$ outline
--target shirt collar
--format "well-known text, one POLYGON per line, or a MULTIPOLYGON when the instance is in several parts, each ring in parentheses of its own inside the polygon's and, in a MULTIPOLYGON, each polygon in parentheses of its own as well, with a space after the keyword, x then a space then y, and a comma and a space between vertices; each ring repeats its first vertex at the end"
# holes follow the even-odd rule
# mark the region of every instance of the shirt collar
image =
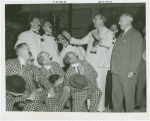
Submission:
POLYGON ((133 26, 131 26, 127 28, 124 32, 124 35, 129 29, 133 26))
POLYGON ((51 65, 47 65, 49 66, 43 66, 47 69, 51 69, 51 65))
POLYGON ((45 33, 45 35, 50 36, 51 36, 53 35, 49 33, 45 33))
POLYGON ((21 66, 21 69, 23 64, 24 66, 26 61, 22 58, 22 57, 18 56, 21 66))
POLYGON ((32 28, 31 28, 32 31, 39 33, 40 32, 36 30, 32 28))
POLYGON ((79 63, 74 63, 76 64, 71 64, 72 67, 76 67, 80 65, 81 67, 81 64, 79 63))
POLYGON ((63 44, 63 47, 67 47, 69 45, 68 41, 64 46, 63 44))

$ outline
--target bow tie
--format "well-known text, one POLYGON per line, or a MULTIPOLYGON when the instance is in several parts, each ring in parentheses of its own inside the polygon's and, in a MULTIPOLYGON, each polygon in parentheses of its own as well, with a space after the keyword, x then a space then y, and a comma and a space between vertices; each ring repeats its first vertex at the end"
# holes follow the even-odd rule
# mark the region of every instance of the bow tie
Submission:
POLYGON ((53 35, 47 34, 44 35, 51 36, 53 35))
POLYGON ((35 33, 39 35, 40 35, 39 32, 33 31, 35 33))

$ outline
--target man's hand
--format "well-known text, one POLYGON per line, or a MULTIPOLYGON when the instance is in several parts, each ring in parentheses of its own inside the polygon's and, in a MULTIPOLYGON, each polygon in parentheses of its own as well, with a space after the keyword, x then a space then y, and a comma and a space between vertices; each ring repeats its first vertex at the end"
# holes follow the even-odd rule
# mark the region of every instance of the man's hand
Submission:
POLYGON ((37 95, 36 91, 33 91, 30 96, 30 97, 26 99, 33 101, 36 99, 36 93, 37 95))
POLYGON ((99 41, 100 44, 102 40, 102 39, 99 34, 98 32, 92 32, 92 36, 97 40, 99 41))
POLYGON ((62 34, 63 35, 70 41, 71 37, 70 33, 66 32, 68 31, 63 31, 62 34))
POLYGON ((128 76, 127 74, 128 78, 132 78, 133 76, 133 72, 128 72, 128 76))
POLYGON ((62 88, 67 92, 70 92, 70 87, 68 86, 66 86, 62 88))

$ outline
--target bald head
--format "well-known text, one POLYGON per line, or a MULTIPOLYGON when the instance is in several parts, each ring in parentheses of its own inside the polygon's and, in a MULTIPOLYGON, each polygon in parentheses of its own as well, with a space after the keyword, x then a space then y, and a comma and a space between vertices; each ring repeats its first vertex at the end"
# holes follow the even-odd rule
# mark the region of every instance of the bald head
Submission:
POLYGON ((30 51, 30 47, 25 43, 20 43, 22 44, 18 44, 15 49, 15 51, 17 55, 17 56, 21 57, 25 60, 27 61, 29 59, 33 58, 32 53, 30 51))
POLYGON ((71 52, 66 53, 64 59, 64 63, 68 64, 72 64, 76 62, 78 59, 78 54, 74 52, 70 51, 71 52))
POLYGON ((44 51, 43 51, 39 53, 37 59, 38 63, 42 66, 46 65, 44 66, 46 66, 51 64, 52 60, 52 56, 48 53, 44 51))

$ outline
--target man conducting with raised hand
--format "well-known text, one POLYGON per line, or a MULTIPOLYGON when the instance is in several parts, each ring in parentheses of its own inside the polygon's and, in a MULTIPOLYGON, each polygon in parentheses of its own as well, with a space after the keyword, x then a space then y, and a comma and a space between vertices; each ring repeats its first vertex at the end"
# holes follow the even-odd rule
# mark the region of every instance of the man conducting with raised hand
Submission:
POLYGON ((132 112, 134 111, 135 95, 135 90, 136 78, 138 70, 138 67, 141 59, 142 53, 142 37, 140 33, 135 29, 132 26, 132 24, 133 18, 131 14, 124 13, 126 14, 121 15, 119 23, 120 25, 120 27, 123 31, 119 36, 115 44, 112 52, 111 65, 112 76, 113 80, 112 85, 112 92, 113 108, 113 112, 122 112, 123 104, 123 99, 125 99, 125 111, 128 112, 132 112))
POLYGON ((80 45, 88 44, 87 50, 85 56, 85 60, 87 60, 94 68, 97 71, 98 75, 97 79, 96 79, 98 84, 98 88, 101 89, 102 93, 102 95, 100 103, 97 110, 101 112, 105 110, 105 89, 106 79, 107 71, 110 65, 109 62, 110 61, 109 56, 109 49, 112 45, 113 36, 113 32, 105 27, 104 23, 106 22, 106 18, 101 14, 98 14, 98 16, 97 14, 93 20, 94 25, 96 29, 90 32, 89 33, 88 35, 81 39, 76 39, 70 36, 70 34, 65 31, 63 32, 63 36, 64 35, 69 39, 71 44, 80 45))

